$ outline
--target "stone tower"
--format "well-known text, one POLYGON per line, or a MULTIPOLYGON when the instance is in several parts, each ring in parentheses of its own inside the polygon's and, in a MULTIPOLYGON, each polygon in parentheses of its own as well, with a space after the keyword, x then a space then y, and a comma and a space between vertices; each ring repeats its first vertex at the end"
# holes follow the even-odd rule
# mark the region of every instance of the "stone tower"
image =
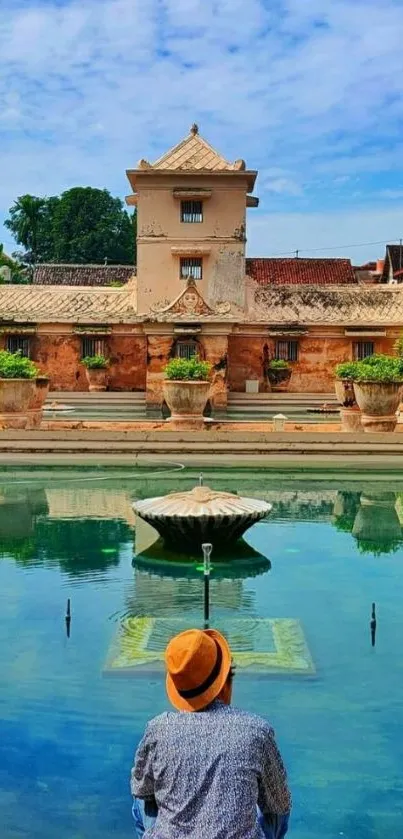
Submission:
POLYGON ((199 135, 197 125, 193 125, 188 136, 154 163, 141 160, 136 169, 126 171, 134 193, 127 198, 127 204, 137 206, 138 218, 137 253, 137 312, 144 315, 154 308, 168 305, 180 294, 189 278, 194 279, 201 294, 209 305, 227 302, 244 308, 245 281, 246 206, 257 206, 259 200, 250 194, 253 190, 257 172, 247 170, 243 159, 231 164, 220 155, 199 135))

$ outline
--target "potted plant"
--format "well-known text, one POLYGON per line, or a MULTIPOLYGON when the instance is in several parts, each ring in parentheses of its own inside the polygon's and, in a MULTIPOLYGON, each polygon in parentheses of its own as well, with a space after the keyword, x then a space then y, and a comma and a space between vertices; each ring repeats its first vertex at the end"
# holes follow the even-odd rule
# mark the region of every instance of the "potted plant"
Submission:
POLYGON ((268 362, 266 369, 272 392, 279 392, 287 389, 292 373, 292 368, 287 361, 280 359, 273 359, 268 362))
POLYGON ((212 367, 210 363, 203 361, 196 355, 189 359, 177 358, 171 359, 164 369, 165 377, 163 384, 164 397, 171 412, 170 421, 182 423, 191 421, 192 425, 203 423, 203 413, 210 393, 210 378, 212 367))
POLYGON ((92 356, 88 356, 82 359, 82 363, 86 369, 86 374, 89 385, 89 392, 99 392, 107 390, 108 380, 108 372, 109 360, 103 355, 99 354, 92 356))
POLYGON ((35 391, 32 400, 30 401, 29 408, 27 428, 39 428, 41 424, 43 416, 43 407, 47 397, 50 383, 48 377, 41 374, 35 378, 35 391))
POLYGON ((394 431, 397 421, 397 412, 401 398, 401 394, 403 386, 403 358, 384 355, 374 355, 362 361, 355 362, 355 369, 353 374, 354 392, 357 403, 362 413, 362 424, 365 431, 394 431))
POLYGON ((28 420, 28 412, 36 392, 36 385, 35 381, 38 374, 38 370, 35 364, 29 359, 22 356, 21 352, 13 353, 3 350, 0 354, 0 424, 6 428, 26 428, 28 420))
POLYGON ((355 397, 353 381, 356 370, 356 362, 349 361, 338 364, 335 369, 336 378, 335 381, 335 389, 337 401, 339 402, 340 408, 341 426, 343 431, 356 432, 364 431, 361 422, 361 413, 356 401, 355 397))

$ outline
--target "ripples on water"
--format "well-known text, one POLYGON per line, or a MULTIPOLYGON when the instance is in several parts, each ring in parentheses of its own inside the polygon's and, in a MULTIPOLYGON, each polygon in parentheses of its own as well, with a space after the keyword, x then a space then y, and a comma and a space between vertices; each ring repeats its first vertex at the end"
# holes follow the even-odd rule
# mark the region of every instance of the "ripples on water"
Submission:
MULTIPOLYGON (((131 499, 194 486, 196 476, 185 473, 132 478, 122 469, 115 478, 89 472, 61 476, 55 470, 40 477, 6 474, 0 485, 0 787, 1 839, 122 839, 132 834, 128 779, 134 748, 149 717, 167 708, 162 675, 106 678, 103 673, 108 651, 124 618, 146 614, 171 621, 179 616, 190 624, 200 622, 202 593, 195 561, 185 567, 171 561, 158 546, 143 546, 131 509, 131 499), (65 612, 70 597, 72 614, 70 639, 66 636, 65 612)), ((300 622, 317 670, 315 679, 239 676, 236 680, 236 700, 244 707, 271 717, 289 765, 296 805, 292 835, 296 839, 332 839, 341 835, 357 839, 400 837, 403 825, 401 768, 403 760, 402 722, 403 661, 399 643, 402 633, 402 506, 399 486, 350 482, 314 484, 263 473, 236 475, 217 473, 211 479, 214 486, 266 498, 274 504, 273 517, 249 531, 250 557, 226 567, 215 560, 211 589, 212 621, 236 628, 239 617, 252 635, 258 618, 293 618, 300 622), (371 646, 369 622, 372 601, 376 601, 378 620, 376 647, 371 646)))

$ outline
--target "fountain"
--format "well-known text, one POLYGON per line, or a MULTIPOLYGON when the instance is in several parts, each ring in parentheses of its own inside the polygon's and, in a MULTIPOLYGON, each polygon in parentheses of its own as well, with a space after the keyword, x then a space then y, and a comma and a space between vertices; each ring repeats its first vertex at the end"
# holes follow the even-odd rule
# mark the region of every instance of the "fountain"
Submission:
POLYGON ((200 485, 189 491, 172 493, 166 496, 147 499, 133 503, 134 512, 155 529, 164 540, 165 545, 183 553, 189 552, 194 555, 195 551, 200 550, 202 543, 213 543, 215 551, 239 540, 248 528, 258 521, 268 516, 272 508, 271 504, 257 499, 241 497, 231 493, 214 490, 206 486, 200 485))

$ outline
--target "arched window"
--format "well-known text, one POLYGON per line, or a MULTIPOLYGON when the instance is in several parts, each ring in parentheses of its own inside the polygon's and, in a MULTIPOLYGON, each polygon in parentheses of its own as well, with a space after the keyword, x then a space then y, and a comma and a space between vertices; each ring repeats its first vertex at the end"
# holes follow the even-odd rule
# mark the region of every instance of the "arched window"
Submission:
POLYGON ((196 355, 200 355, 199 345, 196 339, 189 338, 176 341, 175 350, 175 356, 179 358, 189 359, 196 355))

